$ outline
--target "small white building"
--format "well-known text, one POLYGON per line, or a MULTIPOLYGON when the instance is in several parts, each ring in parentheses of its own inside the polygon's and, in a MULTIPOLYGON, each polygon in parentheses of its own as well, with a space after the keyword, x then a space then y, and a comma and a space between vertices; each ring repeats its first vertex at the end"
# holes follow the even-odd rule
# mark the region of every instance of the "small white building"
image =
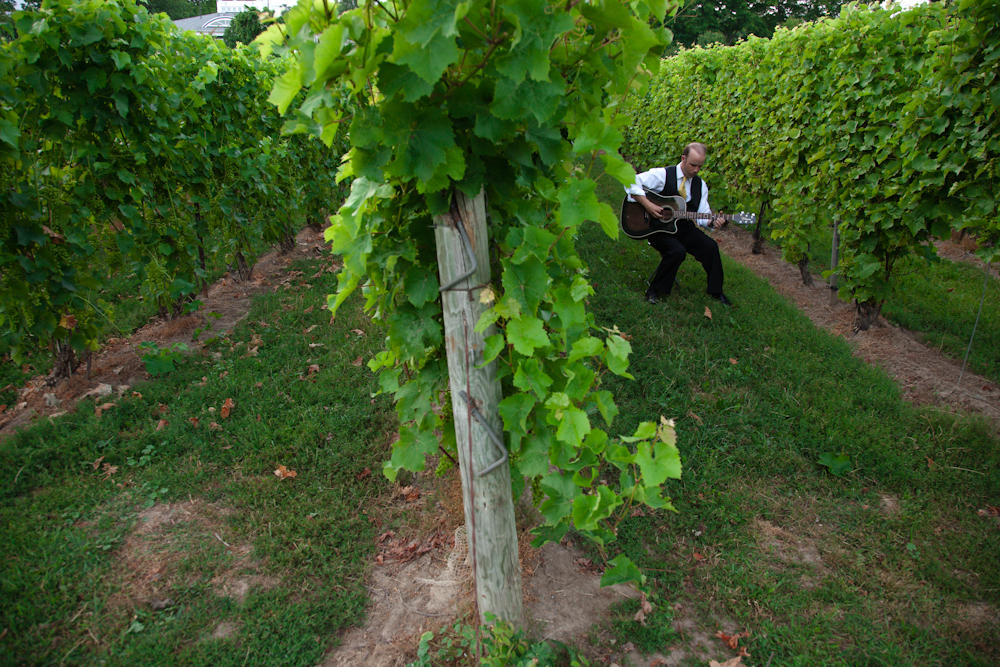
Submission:
POLYGON ((252 7, 259 10, 271 10, 274 14, 279 15, 286 9, 290 8, 296 4, 294 0, 217 0, 217 11, 221 13, 238 13, 249 7, 252 7))
POLYGON ((230 24, 238 12, 221 12, 204 15, 175 20, 173 22, 180 30, 189 30, 208 35, 221 40, 226 29, 230 24))

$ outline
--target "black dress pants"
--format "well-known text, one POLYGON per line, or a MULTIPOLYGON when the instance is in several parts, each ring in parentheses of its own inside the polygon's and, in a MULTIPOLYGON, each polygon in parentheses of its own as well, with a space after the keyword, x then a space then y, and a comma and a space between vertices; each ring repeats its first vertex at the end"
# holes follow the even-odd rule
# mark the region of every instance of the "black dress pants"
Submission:
POLYGON ((662 257, 649 288, 667 296, 673 287, 679 267, 688 253, 701 263, 707 274, 707 294, 721 294, 723 290, 723 270, 720 253, 716 241, 704 233, 691 220, 678 220, 678 232, 674 235, 663 233, 652 234, 648 239, 649 244, 660 253, 662 257))

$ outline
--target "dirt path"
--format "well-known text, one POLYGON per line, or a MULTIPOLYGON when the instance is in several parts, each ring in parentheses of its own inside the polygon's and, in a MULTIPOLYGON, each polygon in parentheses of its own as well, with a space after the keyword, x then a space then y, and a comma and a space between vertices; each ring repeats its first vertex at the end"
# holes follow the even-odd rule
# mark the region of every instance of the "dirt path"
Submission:
MULTIPOLYGON (((850 343, 855 355, 872 365, 881 367, 899 383, 905 399, 917 405, 932 405, 948 411, 981 414, 1000 428, 1000 387, 995 383, 967 370, 961 374, 961 364, 920 343, 912 332, 899 328, 880 319, 879 325, 866 331, 854 332, 855 306, 838 300, 830 304, 830 288, 817 276, 813 288, 803 285, 797 266, 784 262, 777 249, 769 248, 761 255, 751 254, 752 240, 751 233, 730 225, 715 234, 723 253, 767 280, 781 294, 792 302, 818 326, 842 337, 850 343)), ((960 247, 942 241, 938 246, 940 255, 956 261, 979 262, 960 247)))

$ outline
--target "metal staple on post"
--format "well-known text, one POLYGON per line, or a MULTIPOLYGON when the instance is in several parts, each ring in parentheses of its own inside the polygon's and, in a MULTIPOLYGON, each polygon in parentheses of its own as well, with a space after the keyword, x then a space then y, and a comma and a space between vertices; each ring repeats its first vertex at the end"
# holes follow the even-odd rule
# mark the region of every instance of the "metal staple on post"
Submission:
POLYGON ((461 282, 475 274, 478 269, 478 264, 466 231, 465 226, 453 203, 451 214, 453 219, 462 239, 465 250, 468 258, 471 263, 471 268, 445 285, 439 288, 439 292, 443 292, 452 288, 461 282))
POLYGON ((458 396, 470 406, 473 417, 487 432, 495 446, 502 452, 502 457, 479 472, 478 476, 482 477, 496 469, 506 462, 509 458, 509 454, 500 438, 485 419, 479 412, 475 401, 470 399, 465 391, 460 391, 458 396))

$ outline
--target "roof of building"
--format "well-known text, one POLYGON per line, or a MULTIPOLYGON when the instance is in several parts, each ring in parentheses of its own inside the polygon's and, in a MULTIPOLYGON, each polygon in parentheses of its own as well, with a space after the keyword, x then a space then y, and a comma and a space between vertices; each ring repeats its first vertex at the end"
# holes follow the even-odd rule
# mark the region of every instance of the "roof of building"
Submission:
POLYGON ((221 37, 225 30, 230 24, 236 13, 228 12, 216 13, 176 20, 172 21, 182 30, 190 30, 218 37, 221 37))

